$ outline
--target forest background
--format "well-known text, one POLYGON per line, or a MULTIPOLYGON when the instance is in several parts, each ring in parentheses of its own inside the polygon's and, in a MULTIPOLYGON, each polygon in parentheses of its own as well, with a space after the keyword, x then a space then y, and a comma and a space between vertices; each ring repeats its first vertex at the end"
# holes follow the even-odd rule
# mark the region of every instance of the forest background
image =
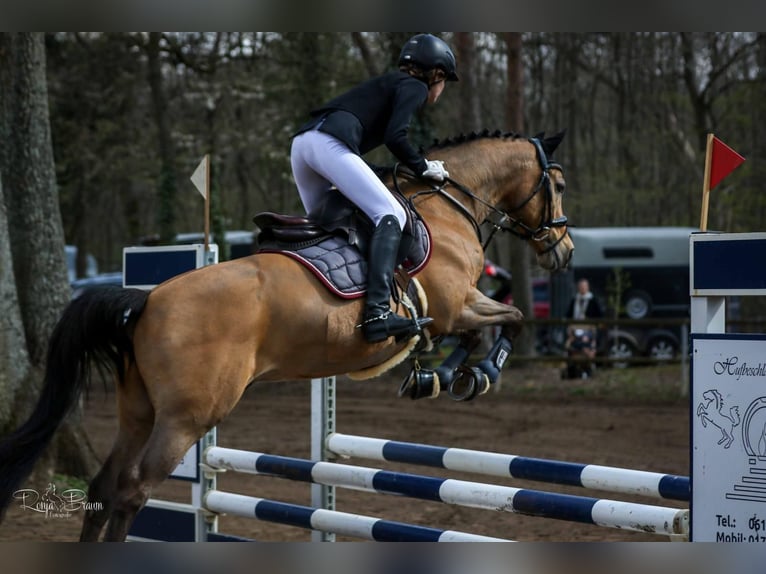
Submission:
MULTIPOLYGON (((178 232, 203 231, 202 200, 188 179, 204 154, 212 154, 213 230, 252 229, 252 216, 263 209, 298 214, 301 210, 289 166, 290 136, 312 108, 364 78, 394 67, 402 43, 413 33, 63 33, 46 35, 47 76, 55 165, 66 241, 96 256, 102 271, 120 270, 122 248, 153 236, 165 241, 178 232)), ((712 192, 709 228, 729 232, 762 230, 766 212, 766 196, 763 192, 766 103, 766 33, 521 33, 520 70, 510 65, 507 34, 475 33, 439 33, 456 51, 461 81, 448 87, 439 103, 424 110, 411 127, 412 141, 426 147, 436 139, 483 129, 511 129, 509 98, 523 99, 521 132, 531 135, 567 128, 567 136, 555 157, 565 167, 569 190, 564 205, 572 223, 580 226, 699 225, 706 134, 711 131, 749 160, 712 192)), ((508 238, 498 242, 493 258, 509 266, 508 238)), ((393 159, 384 148, 368 156, 375 163, 392 164, 393 159)))

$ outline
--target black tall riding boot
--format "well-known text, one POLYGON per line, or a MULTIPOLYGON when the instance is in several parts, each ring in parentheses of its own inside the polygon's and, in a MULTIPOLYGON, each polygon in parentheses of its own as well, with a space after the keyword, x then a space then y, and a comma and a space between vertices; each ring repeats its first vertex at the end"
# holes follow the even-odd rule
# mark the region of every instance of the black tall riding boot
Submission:
POLYGON ((432 322, 432 318, 421 318, 417 321, 397 315, 391 311, 390 302, 396 258, 401 238, 401 229, 395 216, 389 215, 383 217, 373 232, 370 244, 368 261, 367 296, 362 326, 365 337, 371 343, 383 341, 389 337, 413 336, 421 331, 422 327, 432 322))

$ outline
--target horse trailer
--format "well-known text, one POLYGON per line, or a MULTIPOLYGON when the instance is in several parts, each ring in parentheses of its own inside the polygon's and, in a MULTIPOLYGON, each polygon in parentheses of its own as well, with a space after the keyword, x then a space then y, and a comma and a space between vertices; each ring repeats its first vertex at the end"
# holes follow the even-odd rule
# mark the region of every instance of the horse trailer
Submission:
MULTIPOLYGON (((599 300, 607 318, 640 319, 689 318, 689 236, 699 229, 688 227, 606 227, 584 228, 574 227, 569 230, 576 247, 568 271, 551 277, 551 309, 553 317, 565 317, 569 303, 574 295, 576 282, 583 278, 589 281, 592 292, 599 300)), ((666 325, 616 325, 601 329, 599 340, 599 354, 617 358, 629 358, 642 355, 660 359, 675 358, 681 346, 681 330, 676 321, 666 325)), ((562 339, 563 333, 554 333, 554 340, 562 339)))

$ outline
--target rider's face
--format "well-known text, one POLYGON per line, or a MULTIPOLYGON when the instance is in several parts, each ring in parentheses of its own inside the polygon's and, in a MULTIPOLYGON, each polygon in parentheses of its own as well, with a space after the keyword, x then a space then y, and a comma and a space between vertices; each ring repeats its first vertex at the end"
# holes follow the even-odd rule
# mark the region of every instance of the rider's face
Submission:
POLYGON ((429 89, 427 103, 431 104, 435 103, 439 98, 445 87, 446 83, 444 79, 440 79, 431 85, 429 89))

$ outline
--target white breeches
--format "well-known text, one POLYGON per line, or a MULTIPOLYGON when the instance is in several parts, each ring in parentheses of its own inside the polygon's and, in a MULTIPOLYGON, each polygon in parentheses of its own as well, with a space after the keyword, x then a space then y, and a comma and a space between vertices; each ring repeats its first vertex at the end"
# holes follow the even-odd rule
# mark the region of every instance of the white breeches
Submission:
POLYGON ((376 226, 385 215, 395 215, 402 229, 406 221, 406 213, 390 191, 360 156, 351 151, 348 146, 333 136, 314 129, 296 136, 292 141, 291 156, 292 171, 302 203, 307 213, 312 211, 321 198, 333 185, 367 215, 376 226))

